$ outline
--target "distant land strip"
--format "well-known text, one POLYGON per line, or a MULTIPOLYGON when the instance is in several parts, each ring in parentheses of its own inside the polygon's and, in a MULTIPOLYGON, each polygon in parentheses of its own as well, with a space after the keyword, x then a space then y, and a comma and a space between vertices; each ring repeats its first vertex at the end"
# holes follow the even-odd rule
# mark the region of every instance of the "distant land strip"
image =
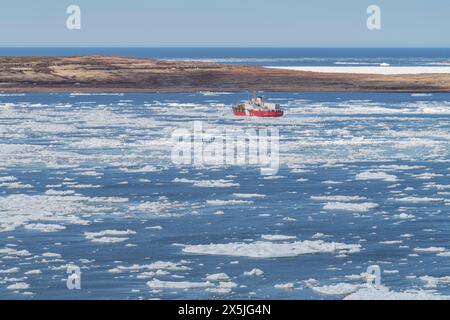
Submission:
POLYGON ((0 92, 171 92, 226 91, 230 92, 252 90, 283 92, 419 92, 423 93, 438 92, 450 92, 450 74, 417 74, 387 75, 328 73, 321 73, 267 68, 244 65, 232 65, 192 61, 172 61, 111 56, 36 57, 10 57, 2 56, 0 60, 0 92))

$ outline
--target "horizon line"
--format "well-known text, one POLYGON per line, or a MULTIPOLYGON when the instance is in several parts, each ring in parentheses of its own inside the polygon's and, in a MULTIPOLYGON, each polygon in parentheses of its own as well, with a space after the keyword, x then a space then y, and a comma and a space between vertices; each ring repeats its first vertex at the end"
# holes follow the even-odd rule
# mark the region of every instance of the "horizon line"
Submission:
POLYGON ((450 49, 450 47, 402 47, 382 47, 348 46, 331 47, 317 46, 264 46, 222 46, 179 46, 181 47, 173 46, 97 46, 29 46, 0 46, 0 50, 3 49, 450 49))

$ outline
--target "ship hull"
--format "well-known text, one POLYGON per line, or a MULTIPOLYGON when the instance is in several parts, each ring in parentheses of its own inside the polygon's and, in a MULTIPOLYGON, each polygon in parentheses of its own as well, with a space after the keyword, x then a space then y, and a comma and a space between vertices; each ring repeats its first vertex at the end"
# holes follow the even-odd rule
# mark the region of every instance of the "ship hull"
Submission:
POLYGON ((285 114, 284 113, 283 111, 276 111, 258 110, 249 110, 245 111, 234 111, 234 115, 237 116, 242 116, 261 117, 281 117, 285 114))

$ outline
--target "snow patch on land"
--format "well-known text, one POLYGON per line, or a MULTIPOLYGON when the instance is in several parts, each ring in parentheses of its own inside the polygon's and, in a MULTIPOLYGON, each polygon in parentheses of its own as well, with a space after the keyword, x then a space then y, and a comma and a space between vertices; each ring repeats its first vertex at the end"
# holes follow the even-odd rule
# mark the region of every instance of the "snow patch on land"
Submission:
POLYGON ((340 74, 368 74, 391 75, 408 75, 431 74, 450 74, 450 67, 446 67, 440 66, 441 67, 425 66, 350 66, 352 67, 346 66, 345 67, 339 66, 271 66, 265 68, 288 70, 302 71, 306 72, 340 74))

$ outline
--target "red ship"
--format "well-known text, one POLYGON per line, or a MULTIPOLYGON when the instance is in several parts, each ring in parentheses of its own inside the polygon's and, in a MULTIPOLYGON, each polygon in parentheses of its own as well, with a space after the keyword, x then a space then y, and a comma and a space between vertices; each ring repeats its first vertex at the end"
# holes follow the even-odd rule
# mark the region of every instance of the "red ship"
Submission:
POLYGON ((245 102, 233 107, 233 112, 235 116, 242 116, 265 117, 282 117, 284 114, 284 112, 279 104, 267 103, 265 102, 263 97, 259 96, 258 97, 254 96, 252 100, 245 102))

